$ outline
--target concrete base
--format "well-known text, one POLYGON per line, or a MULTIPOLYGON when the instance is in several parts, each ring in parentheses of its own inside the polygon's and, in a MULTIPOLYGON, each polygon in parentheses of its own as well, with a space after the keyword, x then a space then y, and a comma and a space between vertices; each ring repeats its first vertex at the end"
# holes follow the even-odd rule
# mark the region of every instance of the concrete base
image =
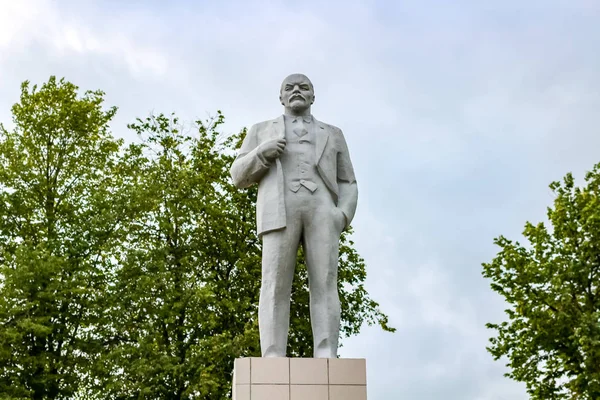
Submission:
POLYGON ((367 396, 366 387, 366 359, 326 359, 304 358, 240 358, 235 360, 233 383, 233 400, 366 400, 367 396))

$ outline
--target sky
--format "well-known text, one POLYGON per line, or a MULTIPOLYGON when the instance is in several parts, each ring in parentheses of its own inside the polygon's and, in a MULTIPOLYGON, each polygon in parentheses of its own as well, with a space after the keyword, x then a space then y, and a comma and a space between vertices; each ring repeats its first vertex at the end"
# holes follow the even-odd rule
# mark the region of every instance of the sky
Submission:
POLYGON ((519 241, 526 221, 543 222, 554 197, 547 185, 571 171, 582 184, 583 174, 600 161, 600 4, 599 0, 377 1, 184 1, 0 0, 0 121, 10 126, 10 108, 18 99, 21 81, 43 84, 51 76, 64 77, 84 90, 105 90, 106 105, 120 108, 111 126, 115 136, 134 140, 126 125, 153 112, 176 113, 184 121, 206 118, 220 109, 226 117, 225 132, 234 133, 257 122, 277 117, 283 112, 277 94, 283 77, 298 72, 306 74, 315 85, 314 117, 343 129, 355 169, 359 190, 359 203, 353 224, 355 246, 367 263, 367 289, 398 330, 393 334, 368 326, 357 336, 344 341, 340 356, 366 358, 369 400, 526 400, 525 386, 505 378, 505 360, 494 361, 485 348, 494 332, 485 328, 485 323, 503 321, 506 305, 481 275, 481 263, 490 262, 499 250, 492 242, 499 234, 519 241))

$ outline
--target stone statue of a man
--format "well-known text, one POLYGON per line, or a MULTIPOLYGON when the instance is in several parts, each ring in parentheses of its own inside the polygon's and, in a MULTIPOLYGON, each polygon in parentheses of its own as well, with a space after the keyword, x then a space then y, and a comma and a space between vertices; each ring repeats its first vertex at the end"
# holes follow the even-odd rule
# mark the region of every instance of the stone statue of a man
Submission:
POLYGON ((340 303, 337 285, 340 234, 352 221, 356 209, 358 193, 355 176, 344 136, 339 128, 316 120, 311 114, 311 106, 315 100, 313 85, 305 75, 292 74, 283 81, 280 91, 280 100, 284 108, 284 114, 275 119, 258 123, 251 127, 231 168, 231 175, 236 186, 242 188, 258 183, 257 216, 257 231, 263 242, 262 265, 262 279, 259 306, 259 326, 262 357, 285 357, 288 337, 291 290, 298 247, 302 244, 306 260, 309 281, 311 322, 313 334, 315 358, 336 358, 340 325, 340 303))

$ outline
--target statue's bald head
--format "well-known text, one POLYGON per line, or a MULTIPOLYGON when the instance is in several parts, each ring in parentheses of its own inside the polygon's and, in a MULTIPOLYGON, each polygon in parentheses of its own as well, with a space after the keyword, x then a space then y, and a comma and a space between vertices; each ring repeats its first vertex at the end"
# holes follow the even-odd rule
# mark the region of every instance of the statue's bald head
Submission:
POLYGON ((314 101, 314 88, 312 83, 306 75, 297 73, 287 76, 282 83, 280 90, 280 101, 286 110, 286 113, 295 114, 305 114, 310 113, 310 108, 314 101))
POLYGON ((293 84, 295 83, 300 84, 304 83, 308 84, 310 88, 313 92, 314 94, 314 87, 312 83, 308 77, 306 75, 298 73, 296 73, 288 76, 284 79, 281 85, 280 90, 280 94, 283 93, 286 84, 293 84))

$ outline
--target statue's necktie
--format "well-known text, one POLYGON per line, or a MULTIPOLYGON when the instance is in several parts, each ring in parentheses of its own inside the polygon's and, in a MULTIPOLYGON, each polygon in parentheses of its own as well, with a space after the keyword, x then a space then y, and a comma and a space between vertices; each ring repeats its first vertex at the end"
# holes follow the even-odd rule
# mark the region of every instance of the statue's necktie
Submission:
POLYGON ((293 120, 294 125, 293 131, 297 136, 301 137, 307 134, 308 132, 304 125, 306 123, 310 123, 310 120, 308 119, 298 117, 293 120))

